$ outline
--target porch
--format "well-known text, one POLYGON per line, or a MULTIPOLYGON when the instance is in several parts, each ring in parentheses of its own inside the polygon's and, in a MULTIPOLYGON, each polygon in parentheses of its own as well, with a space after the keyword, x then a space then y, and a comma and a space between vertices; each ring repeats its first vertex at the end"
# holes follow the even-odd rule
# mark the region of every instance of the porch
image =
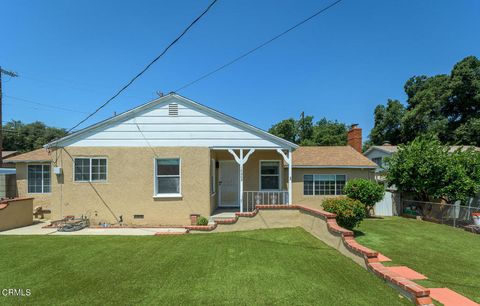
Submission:
POLYGON ((235 149, 227 148, 212 148, 211 153, 211 192, 212 196, 211 203, 211 209, 212 215, 222 211, 233 212, 249 212, 254 211, 257 205, 284 205, 292 203, 291 195, 292 179, 291 150, 278 148, 239 148, 235 149))

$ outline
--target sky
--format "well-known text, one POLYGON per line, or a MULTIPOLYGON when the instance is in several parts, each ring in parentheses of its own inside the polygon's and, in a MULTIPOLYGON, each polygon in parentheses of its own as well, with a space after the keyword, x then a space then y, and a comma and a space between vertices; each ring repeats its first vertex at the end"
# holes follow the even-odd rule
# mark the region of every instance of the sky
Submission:
MULTIPOLYGON (((407 0, 403 1, 385 0, 344 1, 265 47, 221 71, 183 90, 179 94, 266 130, 274 123, 290 117, 298 118, 302 111, 318 120, 323 117, 348 124, 357 123, 364 129, 364 141, 373 125, 373 112, 376 105, 385 103, 390 98, 405 102, 404 84, 407 79, 415 75, 431 75, 449 73, 454 64, 466 56, 474 55, 480 58, 480 0, 407 0)), ((28 122, 39 120, 56 127, 71 128, 102 104, 164 49, 209 4, 211 0, 139 0, 135 1, 93 0, 76 1, 56 0, 35 1, 19 0, 14 1, 0 0, 2 23, 0 30, 0 67, 19 73, 17 78, 3 77, 4 121, 17 120, 28 122)), ((251 49, 333 2, 329 1, 219 0, 206 16, 122 95, 80 127, 84 127, 157 98, 157 92, 169 93, 251 49)))

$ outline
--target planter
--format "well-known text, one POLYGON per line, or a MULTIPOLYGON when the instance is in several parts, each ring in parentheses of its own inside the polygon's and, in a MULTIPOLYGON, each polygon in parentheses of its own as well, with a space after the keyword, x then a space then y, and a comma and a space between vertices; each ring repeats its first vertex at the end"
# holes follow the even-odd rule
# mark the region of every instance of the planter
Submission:
POLYGON ((480 227, 480 213, 472 213, 472 218, 475 225, 480 227))

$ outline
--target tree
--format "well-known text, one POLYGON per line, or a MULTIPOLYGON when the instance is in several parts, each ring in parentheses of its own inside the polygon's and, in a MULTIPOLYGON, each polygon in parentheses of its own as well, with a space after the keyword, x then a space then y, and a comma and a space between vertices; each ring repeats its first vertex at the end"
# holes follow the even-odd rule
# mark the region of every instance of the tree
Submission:
POLYGON ((468 144, 480 146, 480 139, 478 132, 478 128, 480 117, 480 60, 473 56, 469 56, 455 64, 450 74, 443 74, 431 76, 420 75, 412 77, 406 81, 404 89, 407 96, 406 109, 402 109, 401 102, 388 100, 387 106, 380 105, 375 108, 374 115, 375 125, 370 134, 370 142, 377 145, 387 141, 395 144, 409 142, 419 136, 424 136, 432 138, 438 138, 442 144, 468 144))
POLYGON ((313 141, 315 145, 328 146, 337 146, 346 145, 347 139, 348 128, 346 124, 335 121, 331 121, 323 118, 314 126, 313 133, 313 141))
POLYGON ((302 112, 301 116, 297 123, 298 137, 298 142, 302 145, 314 145, 313 141, 313 116, 304 116, 304 113, 302 112))
POLYGON ((333 121, 323 118, 315 124, 313 124, 314 116, 306 116, 302 113, 300 119, 296 120, 292 118, 280 121, 272 126, 268 131, 270 133, 277 136, 292 142, 305 146, 326 145, 324 146, 345 145, 347 141, 347 135, 348 129, 346 124, 337 121, 333 121))
POLYGON ((348 197, 359 201, 365 205, 366 213, 370 212, 375 204, 383 199, 385 191, 383 186, 374 181, 360 178, 356 178, 351 180, 347 182, 344 188, 345 193, 348 197))
POLYGON ((66 130, 47 126, 43 123, 38 121, 31 123, 25 124, 20 121, 14 121, 9 122, 3 126, 4 131, 3 138, 3 149, 6 150, 25 152, 40 148, 45 144, 55 139, 62 137, 66 135, 66 130))
POLYGON ((451 153, 449 147, 441 144, 439 140, 421 137, 416 139, 408 145, 401 145, 397 153, 393 154, 386 162, 388 168, 386 178, 389 185, 394 185, 401 191, 412 192, 418 195, 421 200, 428 201, 435 199, 443 199, 450 203, 460 200, 464 202, 470 197, 475 196, 480 190, 480 153, 472 149, 468 150, 458 150, 451 153))
POLYGON ((296 119, 290 118, 289 119, 283 120, 278 123, 273 125, 268 131, 270 133, 291 142, 296 143, 297 141, 297 124, 295 120, 296 119))
POLYGON ((370 139, 374 145, 380 145, 387 141, 392 144, 396 144, 401 143, 401 126, 402 118, 405 112, 405 108, 400 101, 388 99, 387 106, 379 105, 375 108, 374 115, 374 120, 375 124, 370 134, 370 139))

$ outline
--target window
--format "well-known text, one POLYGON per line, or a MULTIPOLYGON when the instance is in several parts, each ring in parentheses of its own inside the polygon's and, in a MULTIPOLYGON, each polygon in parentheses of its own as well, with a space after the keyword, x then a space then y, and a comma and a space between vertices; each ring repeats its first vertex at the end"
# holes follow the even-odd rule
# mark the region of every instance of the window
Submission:
POLYGON ((323 175, 311 174, 309 175, 304 175, 304 195, 343 195, 345 191, 343 191, 346 181, 346 175, 337 175, 333 174, 323 175))
POLYGON ((51 193, 51 176, 50 165, 28 165, 28 193, 51 193))
POLYGON ((180 195, 180 180, 181 179, 180 172, 180 159, 176 158, 172 158, 168 159, 156 159, 156 194, 161 195, 180 195))
POLYGON ((74 182, 90 182, 107 181, 107 158, 74 158, 74 182))
POLYGON ((216 161, 213 159, 211 159, 210 179, 211 189, 211 195, 214 195, 216 191, 216 161))
POLYGON ((372 161, 378 165, 380 167, 382 167, 382 157, 375 157, 377 158, 372 158, 372 161))
POLYGON ((280 190, 280 161, 260 161, 260 190, 280 190))

